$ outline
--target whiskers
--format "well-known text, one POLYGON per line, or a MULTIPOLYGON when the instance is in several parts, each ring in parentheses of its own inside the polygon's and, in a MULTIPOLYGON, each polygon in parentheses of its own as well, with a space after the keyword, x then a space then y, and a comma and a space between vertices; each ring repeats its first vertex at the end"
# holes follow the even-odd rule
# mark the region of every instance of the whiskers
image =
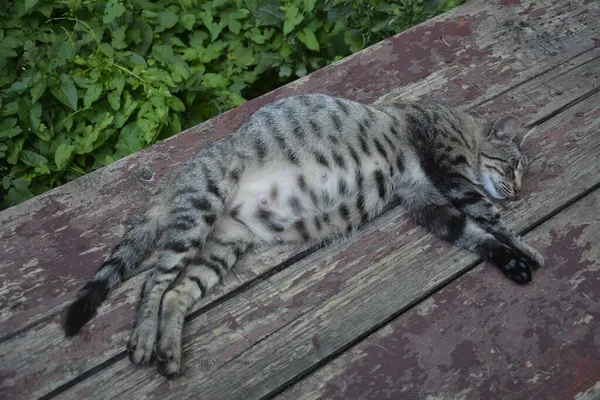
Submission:
POLYGON ((527 138, 529 136, 537 130, 538 126, 536 125, 525 134, 522 139, 519 145, 521 148, 523 145, 523 144, 527 138))

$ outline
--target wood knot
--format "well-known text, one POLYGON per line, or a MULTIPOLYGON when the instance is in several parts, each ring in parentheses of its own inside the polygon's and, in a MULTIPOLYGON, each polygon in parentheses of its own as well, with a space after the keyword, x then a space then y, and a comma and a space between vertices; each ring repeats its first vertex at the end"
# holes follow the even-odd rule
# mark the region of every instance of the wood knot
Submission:
POLYGON ((200 366, 201 370, 207 372, 213 370, 216 364, 216 361, 213 359, 207 359, 203 361, 202 361, 200 366))
POLYGON ((147 182, 153 179, 154 173, 149 169, 145 167, 143 167, 137 172, 137 176, 140 181, 147 182))
POLYGON ((585 130, 580 129, 576 131, 574 135, 575 139, 579 140, 584 138, 586 136, 586 132, 583 131, 585 130))

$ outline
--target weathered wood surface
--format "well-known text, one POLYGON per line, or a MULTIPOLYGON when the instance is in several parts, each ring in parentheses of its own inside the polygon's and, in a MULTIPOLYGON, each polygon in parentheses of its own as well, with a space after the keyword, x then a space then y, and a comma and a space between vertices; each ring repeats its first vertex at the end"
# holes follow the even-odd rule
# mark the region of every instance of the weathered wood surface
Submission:
MULTIPOLYGON (((175 384, 158 378, 154 369, 134 369, 125 360, 121 360, 61 394, 61 398, 77 399, 91 397, 102 386, 105 398, 138 397, 149 393, 158 398, 190 398, 199 392, 209 399, 257 399, 277 391, 315 365, 342 350, 362 336, 400 313, 409 306, 476 262, 476 257, 441 243, 406 220, 399 210, 392 210, 381 218, 363 234, 343 245, 320 251, 280 272, 252 290, 240 294, 189 323, 185 330, 184 347, 184 375, 175 384), (123 385, 109 385, 118 379, 123 385)), ((510 224, 520 230, 533 226, 555 210, 600 183, 600 135, 594 134, 600 127, 600 94, 596 94, 543 124, 530 144, 540 151, 532 169, 534 182, 526 182, 528 189, 522 200, 513 205, 507 217, 510 224), (551 157, 564 161, 554 169, 541 161, 551 157)), ((486 272, 498 281, 504 279, 498 271, 490 269, 486 272)))
POLYGON ((598 43, 591 39, 598 36, 598 7, 594 2, 579 8, 576 2, 546 1, 544 7, 530 3, 505 5, 498 1, 490 2, 478 0, 433 21, 383 42, 349 58, 187 131, 169 140, 0 214, 0 246, 3 255, 0 270, 4 284, 0 290, 0 339, 22 330, 25 321, 28 326, 57 314, 98 265, 121 236, 131 216, 144 206, 157 179, 165 172, 189 157, 204 145, 231 132, 252 112, 260 106, 277 98, 296 93, 318 92, 331 93, 367 102, 375 100, 395 88, 432 75, 447 83, 443 89, 433 85, 429 98, 460 105, 485 100, 500 93, 516 83, 525 81, 570 59, 594 49, 598 43))
MULTIPOLYGON (((249 113, 265 102, 293 93, 316 92, 332 93, 369 102, 383 96, 392 88, 421 78, 421 82, 447 82, 430 92, 416 88, 411 92, 449 104, 478 105, 481 112, 515 112, 530 120, 542 119, 591 92, 596 83, 593 64, 599 53, 596 44, 600 14, 596 3, 584 7, 569 2, 547 1, 542 4, 473 1, 454 12, 384 42, 331 67, 281 89, 141 153, 0 215, 3 256, 0 266, 1 287, 0 332, 5 341, 0 346, 0 392, 15 398, 33 398, 60 387, 84 373, 88 378, 61 396, 109 397, 120 389, 138 395, 156 389, 155 397, 172 386, 196 390, 210 376, 217 376, 258 348, 254 344, 295 323, 303 327, 335 301, 348 280, 368 294, 379 282, 366 279, 364 271, 378 270, 373 277, 397 279, 396 271, 380 267, 399 260, 405 265, 441 264, 430 256, 416 255, 416 244, 439 249, 437 257, 453 265, 449 273, 437 267, 418 279, 434 279, 414 294, 419 297, 469 264, 468 259, 460 260, 462 253, 447 253, 448 247, 428 237, 406 221, 398 209, 379 220, 367 235, 356 238, 352 245, 320 252, 262 282, 259 276, 278 266, 293 253, 286 251, 262 252, 247 258, 227 287, 200 305, 209 312, 194 319, 186 330, 184 361, 187 372, 183 382, 167 383, 151 369, 137 370, 120 358, 133 316, 137 292, 143 274, 133 278, 110 300, 80 339, 65 342, 58 326, 60 312, 76 290, 87 279, 120 236, 128 216, 144 204, 158 175, 186 158, 203 145, 232 131, 249 113), (254 280, 254 284, 234 297, 225 294, 254 280), (547 88, 549 81, 563 86, 555 92, 547 88), (535 93, 535 106, 522 98, 535 93), (232 298, 216 307, 211 300, 232 298), (298 279, 297 289, 287 288, 298 279), (548 46, 559 48, 561 52, 550 51, 548 46), (126 374, 127 381, 113 374, 126 374)), ((582 137, 564 136, 566 131, 583 126, 594 129, 587 118, 578 118, 572 125, 562 126, 554 120, 547 122, 546 137, 539 136, 528 143, 529 149, 545 148, 534 169, 542 184, 530 182, 530 192, 516 208, 521 228, 535 222, 554 207, 590 187, 576 167, 598 173, 588 166, 595 161, 579 145, 594 147, 598 144, 583 131, 582 137), (551 198, 539 200, 540 193, 568 179, 569 193, 550 193, 551 198), (533 201, 542 203, 537 214, 527 211, 533 201), (573 157, 573 163, 565 166, 562 158, 573 157)), ((403 298, 386 312, 397 313, 416 299, 403 298)), ((363 324, 350 318, 344 321, 367 331, 377 325, 374 320, 363 324)), ((306 369, 326 356, 328 351, 295 366, 306 369)), ((286 381, 297 372, 287 369, 277 378, 286 381)), ((334 348, 344 341, 328 344, 329 355, 334 348)), ((276 380, 270 388, 261 387, 253 393, 276 388, 276 380)), ((417 285, 414 279, 405 281, 405 285, 417 285)))
MULTIPOLYGON (((526 235, 527 241, 544 250, 547 266, 535 276, 534 284, 524 288, 499 280, 483 264, 456 280, 362 341, 352 349, 279 396, 277 400, 408 399, 440 398, 457 399, 572 399, 594 387, 600 380, 600 245, 600 190, 596 190, 526 235)), ((600 390, 591 390, 585 398, 600 398, 600 390)))

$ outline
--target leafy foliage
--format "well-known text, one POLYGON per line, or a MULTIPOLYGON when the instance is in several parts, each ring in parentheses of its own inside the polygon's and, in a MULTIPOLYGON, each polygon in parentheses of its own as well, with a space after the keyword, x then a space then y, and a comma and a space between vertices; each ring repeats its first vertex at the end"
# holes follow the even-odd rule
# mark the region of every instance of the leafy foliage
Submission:
POLYGON ((68 0, 59 2, 48 0, 14 0, 0 9, 0 173, 0 208, 13 205, 143 148, 155 142, 243 103, 248 99, 269 91, 459 4, 465 0, 205 0, 68 0))

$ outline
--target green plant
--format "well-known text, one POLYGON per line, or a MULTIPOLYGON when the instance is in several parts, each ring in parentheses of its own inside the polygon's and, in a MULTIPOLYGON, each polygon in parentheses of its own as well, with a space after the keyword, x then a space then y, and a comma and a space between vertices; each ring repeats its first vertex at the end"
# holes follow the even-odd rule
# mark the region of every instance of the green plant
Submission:
POLYGON ((260 95, 459 4, 465 0, 419 0, 384 1, 376 0, 158 0, 55 1, 45 0, 20 0, 11 2, 0 10, 0 61, 0 208, 10 206, 84 174, 243 103, 248 99, 260 95))

